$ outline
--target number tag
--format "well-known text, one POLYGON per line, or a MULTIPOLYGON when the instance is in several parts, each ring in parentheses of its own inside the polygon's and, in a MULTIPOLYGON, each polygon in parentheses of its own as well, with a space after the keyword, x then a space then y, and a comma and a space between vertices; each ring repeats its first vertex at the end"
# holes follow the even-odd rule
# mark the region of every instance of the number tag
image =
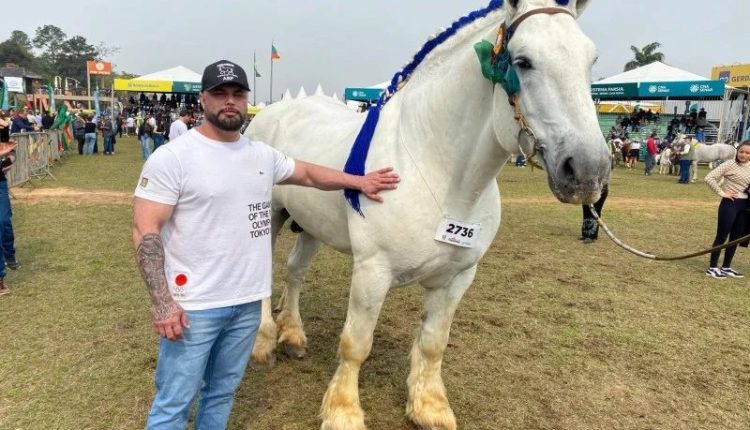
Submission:
POLYGON ((475 246, 476 239, 478 236, 481 226, 480 224, 470 223, 455 220, 445 216, 440 223, 434 238, 435 240, 451 244, 457 246, 471 248, 475 246))

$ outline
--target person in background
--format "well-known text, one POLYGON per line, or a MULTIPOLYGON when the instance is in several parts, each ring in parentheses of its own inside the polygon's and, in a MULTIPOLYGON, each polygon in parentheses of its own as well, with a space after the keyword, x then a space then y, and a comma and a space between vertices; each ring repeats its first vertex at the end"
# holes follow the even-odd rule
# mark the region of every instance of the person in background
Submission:
POLYGON ((148 159, 151 153, 152 137, 153 129, 150 122, 146 119, 138 128, 138 136, 139 140, 142 150, 143 159, 146 160, 148 159))
POLYGON ((693 144, 693 137, 689 135, 684 138, 682 149, 679 155, 679 167, 680 177, 677 183, 686 184, 690 184, 690 172, 695 155, 695 148, 693 144))
POLYGON ((184 108, 180 110, 179 116, 170 126, 169 133, 169 137, 170 141, 174 140, 178 137, 188 132, 188 126, 187 126, 190 121, 191 114, 188 110, 184 108))
MULTIPOLYGON (((750 141, 746 140, 739 145, 734 159, 723 163, 708 174, 705 179, 706 184, 717 194, 722 198, 718 210, 717 233, 712 246, 717 246, 742 237, 748 222, 748 192, 750 188, 750 141)), ((736 244, 726 248, 722 266, 718 268, 718 262, 721 250, 711 252, 709 266, 705 275, 717 279, 723 279, 727 277, 738 278, 744 278, 742 274, 731 268, 732 261, 737 248, 736 244)))
POLYGON ((45 110, 44 113, 43 117, 41 118, 42 130, 50 130, 53 125, 55 120, 55 116, 52 115, 49 111, 50 110, 45 110))
POLYGON ((648 139, 646 144, 645 165, 645 175, 650 175, 655 165, 656 156, 658 152, 657 143, 656 144, 657 137, 657 133, 653 132, 648 139))
POLYGON ((78 144, 78 151, 79 155, 83 155, 84 151, 85 139, 86 132, 85 127, 86 122, 79 115, 75 115, 75 118, 72 125, 73 136, 76 140, 78 144))
MULTIPOLYGON (((30 132, 34 131, 32 127, 28 120, 28 114, 25 107, 20 111, 15 113, 15 114, 12 118, 11 131, 10 129, 11 134, 15 133, 30 132)), ((10 111, 13 112, 13 110, 10 111)))
POLYGON ((5 281, 6 272, 5 267, 15 270, 20 266, 15 258, 14 235, 12 221, 12 211, 8 188, 7 175, 15 161, 15 143, 0 143, 0 247, 2 247, 0 254, 0 289, 0 296, 10 293, 10 289, 5 281))
POLYGON ((0 142, 8 142, 9 140, 11 124, 11 121, 8 117, 5 111, 0 110, 0 142))
POLYGON ((112 122, 109 115, 105 113, 99 120, 99 130, 101 131, 103 138, 103 155, 111 155, 114 149, 113 147, 114 131, 112 128, 112 122))
POLYGON ((152 132, 153 144, 153 149, 154 153, 164 142, 165 136, 164 123, 160 117, 155 122, 154 128, 152 132))
POLYGON ((93 122, 93 115, 89 114, 85 123, 84 128, 85 136, 84 134, 85 142, 83 151, 83 155, 92 155, 96 144, 97 136, 96 132, 97 128, 96 123, 93 122))

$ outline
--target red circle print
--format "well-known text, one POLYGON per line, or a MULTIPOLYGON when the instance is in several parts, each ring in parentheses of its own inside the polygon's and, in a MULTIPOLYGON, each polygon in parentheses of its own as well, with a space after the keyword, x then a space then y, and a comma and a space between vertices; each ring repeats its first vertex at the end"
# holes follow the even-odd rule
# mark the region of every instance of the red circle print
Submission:
POLYGON ((175 281, 176 285, 179 286, 183 286, 187 283, 188 279, 186 275, 182 274, 180 274, 176 276, 175 281))

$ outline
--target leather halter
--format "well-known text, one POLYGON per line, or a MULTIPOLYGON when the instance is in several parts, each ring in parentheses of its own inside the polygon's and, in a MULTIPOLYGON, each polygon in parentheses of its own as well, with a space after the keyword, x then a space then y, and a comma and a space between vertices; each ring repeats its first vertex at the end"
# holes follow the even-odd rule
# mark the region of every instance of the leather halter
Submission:
MULTIPOLYGON (((521 23, 531 16, 539 14, 543 14, 552 15, 562 13, 568 14, 575 19, 575 15, 569 10, 565 8, 555 7, 545 7, 531 10, 516 18, 508 27, 504 21, 498 29, 497 37, 493 51, 493 64, 502 52, 507 49, 507 45, 521 23)), ((517 93, 509 96, 509 103, 513 109, 514 114, 514 118, 519 126, 519 142, 521 139, 521 132, 525 133, 529 139, 533 140, 532 153, 527 156, 519 144, 519 148, 532 167, 536 164, 532 159, 540 149, 538 140, 529 125, 521 111, 517 93)), ((537 165, 536 167, 542 168, 537 165)))

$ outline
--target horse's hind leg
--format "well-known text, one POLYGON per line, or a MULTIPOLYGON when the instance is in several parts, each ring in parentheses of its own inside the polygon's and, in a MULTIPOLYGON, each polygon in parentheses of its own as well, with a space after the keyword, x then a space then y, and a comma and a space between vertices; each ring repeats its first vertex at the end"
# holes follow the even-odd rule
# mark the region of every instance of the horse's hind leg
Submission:
POLYGON ((426 289, 422 322, 411 351, 411 367, 407 382, 409 392, 406 412, 411 421, 420 429, 439 430, 455 430, 457 426, 454 414, 449 404, 445 387, 442 380, 441 369, 444 352, 448 342, 450 329, 455 311, 463 295, 473 281, 476 271, 475 265, 447 280, 422 281, 426 289))
MULTIPOLYGON (((277 327, 273 319, 271 304, 271 298, 262 299, 261 322, 256 337, 252 353, 252 361, 254 365, 265 367, 271 367, 275 362, 275 353, 277 334, 277 327)), ((275 244, 278 234, 289 215, 284 208, 280 210, 273 210, 271 215, 272 243, 275 249, 275 244)))
POLYGON ((301 358, 305 356, 307 342, 299 310, 299 299, 302 286, 312 260, 320 248, 320 242, 306 232, 300 232, 287 262, 288 273, 287 284, 281 297, 278 308, 280 312, 275 320, 279 330, 279 343, 287 355, 296 358, 301 358))
POLYGON ((697 181, 697 177, 698 173, 697 174, 698 168, 698 164, 697 160, 693 160, 691 164, 691 182, 694 183, 697 181))

